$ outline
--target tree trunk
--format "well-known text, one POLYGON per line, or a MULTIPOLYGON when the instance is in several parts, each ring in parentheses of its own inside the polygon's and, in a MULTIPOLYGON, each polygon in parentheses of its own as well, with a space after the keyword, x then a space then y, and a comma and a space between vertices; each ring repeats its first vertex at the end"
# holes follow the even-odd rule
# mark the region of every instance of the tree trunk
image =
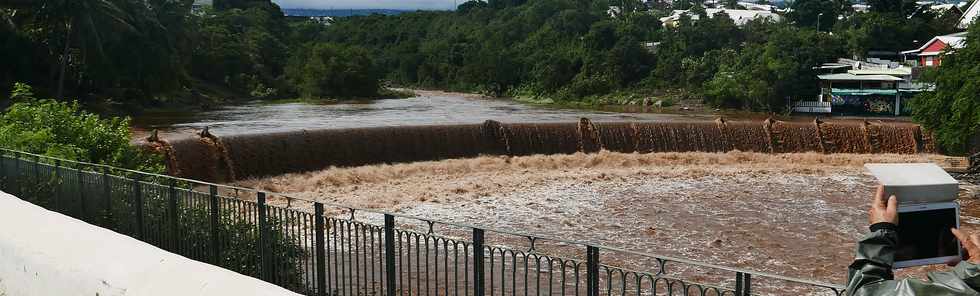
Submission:
POLYGON ((56 96, 57 99, 63 99, 64 91, 64 87, 66 72, 67 65, 70 52, 70 44, 73 28, 72 24, 73 20, 71 18, 67 24, 67 30, 64 47, 60 63, 60 70, 59 74, 57 91, 56 96))

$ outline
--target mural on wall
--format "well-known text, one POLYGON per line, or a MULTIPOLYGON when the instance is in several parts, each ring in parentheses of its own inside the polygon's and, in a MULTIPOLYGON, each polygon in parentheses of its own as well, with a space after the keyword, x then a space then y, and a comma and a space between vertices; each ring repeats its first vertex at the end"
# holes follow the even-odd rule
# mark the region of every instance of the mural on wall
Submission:
POLYGON ((890 113, 894 112, 893 102, 888 101, 881 99, 870 99, 864 102, 865 110, 872 113, 890 113))
MULTIPOLYGON (((847 112, 864 113, 889 114, 894 113, 894 97, 889 96, 845 95, 832 95, 831 100, 832 104, 836 110, 847 112)), ((903 104, 902 113, 909 113, 908 104, 903 104)))

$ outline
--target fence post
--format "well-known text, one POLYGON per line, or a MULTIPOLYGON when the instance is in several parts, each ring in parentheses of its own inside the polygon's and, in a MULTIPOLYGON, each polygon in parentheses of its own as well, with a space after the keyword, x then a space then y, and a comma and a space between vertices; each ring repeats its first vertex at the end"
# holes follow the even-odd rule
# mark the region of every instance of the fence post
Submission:
POLYGON ((41 199, 40 188, 41 181, 40 180, 40 157, 35 154, 34 159, 33 168, 34 182, 32 183, 34 187, 34 201, 40 203, 41 199))
POLYGON ((144 216, 143 209, 144 209, 142 193, 141 186, 141 176, 137 173, 133 178, 132 200, 135 208, 136 224, 136 238, 143 241, 144 235, 144 222, 143 224, 144 216))
POLYGON ((221 266, 219 243, 219 214, 220 214, 218 206, 218 189, 216 185, 209 185, 210 193, 210 251, 211 261, 214 265, 221 266))
POLYGON ((87 219, 87 204, 85 191, 85 187, 84 176, 85 178, 84 166, 79 165, 76 171, 77 180, 80 211, 80 216, 82 220, 91 222, 93 222, 87 219))
POLYGON ((9 176, 7 173, 5 162, 6 158, 6 151, 0 150, 0 190, 10 190, 8 187, 9 176))
POLYGON ((742 296, 743 294, 744 287, 743 286, 743 273, 741 272, 736 272, 735 287, 735 296, 742 296))
POLYGON ((170 179, 168 194, 168 212, 167 210, 169 220, 170 236, 172 240, 171 247, 171 251, 179 254, 180 244, 180 239, 178 236, 178 202, 176 184, 176 179, 170 179))
POLYGON ((113 228, 110 224, 112 223, 111 184, 110 185, 111 179, 109 175, 109 166, 104 166, 102 171, 103 187, 103 193, 105 202, 104 206, 105 214, 104 218, 105 222, 104 226, 111 228, 113 228))
POLYGON ((587 246, 587 282, 588 296, 599 296, 599 251, 597 247, 591 246, 587 246))
POLYGON ((735 296, 747 296, 751 295, 751 274, 740 272, 736 272, 736 281, 735 296))
POLYGON ((64 214, 68 214, 67 211, 61 202, 61 191, 62 177, 60 173, 61 163, 61 159, 55 159, 55 165, 53 171, 54 180, 52 201, 51 208, 53 210, 64 214))
POLYGON ((751 274, 746 273, 744 276, 743 281, 744 295, 747 296, 751 295, 751 274))
POLYGON ((473 228, 473 253, 474 261, 473 265, 474 271, 474 296, 485 296, 485 259, 484 248, 485 244, 484 237, 484 229, 473 228))
POLYGON ((394 215, 386 214, 384 215, 385 221, 384 231, 385 233, 385 258, 386 278, 385 276, 386 284, 386 294, 384 295, 392 296, 396 295, 396 282, 395 249, 394 215))
POLYGON ((317 278, 316 277, 317 295, 320 296, 326 296, 326 269, 325 254, 326 250, 325 245, 324 222, 324 207, 322 203, 317 202, 314 203, 315 235, 316 272, 317 278))
POLYGON ((14 155, 14 181, 14 186, 16 194, 22 198, 23 198, 20 186, 20 175, 21 177, 20 167, 21 161, 20 154, 15 152, 14 155))
POLYGON ((267 281, 272 278, 270 273, 271 271, 267 263, 268 259, 267 245, 266 241, 268 236, 267 229, 268 228, 267 223, 266 196, 265 192, 257 192, 257 204, 258 230, 259 240, 257 248, 259 260, 259 270, 260 278, 267 281))

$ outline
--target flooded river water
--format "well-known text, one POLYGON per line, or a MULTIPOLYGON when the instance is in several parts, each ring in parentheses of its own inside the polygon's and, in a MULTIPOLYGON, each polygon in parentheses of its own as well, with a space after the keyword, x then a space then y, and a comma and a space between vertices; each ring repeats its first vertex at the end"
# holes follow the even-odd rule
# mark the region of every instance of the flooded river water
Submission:
MULTIPOLYGON (((430 220, 483 226, 521 233, 591 242, 643 252, 843 285, 848 265, 854 258, 855 242, 867 232, 867 207, 876 182, 863 168, 864 163, 933 161, 936 156, 884 154, 863 155, 833 154, 681 153, 627 154, 603 152, 595 154, 513 157, 493 157, 343 168, 241 181, 240 185, 331 203, 386 210, 430 220)), ((978 198, 980 186, 963 183, 960 198, 963 228, 970 232, 980 230, 978 198)), ((759 280, 761 295, 810 295, 806 293, 777 292, 778 283, 759 280)), ((651 265, 611 252, 603 258, 628 266, 635 264, 643 271, 651 265)), ((934 266, 903 269, 898 275, 923 277, 925 272, 943 268, 934 266)), ((731 284, 692 272, 685 276, 712 284, 731 284)))
MULTIPOLYGON (((866 155, 805 153, 767 154, 739 152, 719 153, 579 153, 568 155, 494 156, 484 155, 462 159, 336 168, 240 180, 236 184, 270 192, 287 193, 310 200, 390 211, 436 221, 480 225, 501 230, 583 241, 591 241, 632 250, 833 283, 844 283, 847 265, 853 259, 854 242, 866 232, 866 208, 875 180, 863 171, 863 164, 878 162, 924 162, 935 156, 920 154, 877 154, 873 148, 866 155)), ((138 137, 155 128, 165 136, 179 135, 206 128, 220 136, 326 129, 459 124, 480 124, 490 120, 506 123, 576 122, 584 116, 596 122, 709 122, 719 116, 711 114, 630 113, 544 107, 463 94, 418 91, 418 97, 359 103, 317 104, 301 103, 269 104, 257 102, 190 114, 168 113, 143 114, 133 122, 138 137)), ((977 200, 978 186, 967 184, 961 194, 964 228, 973 232, 980 229, 977 200)), ((904 269, 899 275, 922 276, 929 268, 904 269)), ((802 136, 771 141, 775 146, 794 144, 788 140, 809 138, 802 136)), ((628 264, 644 265, 609 254, 605 258, 628 264)), ((223 139, 232 149, 247 141, 223 139)), ((693 279, 713 284, 731 284, 710 278, 693 279)), ((797 117, 790 121, 806 120, 819 127, 811 118, 797 117)), ((290 203, 272 198, 272 204, 290 203)), ((327 154, 321 150, 305 154, 327 154)), ((434 149, 426 142, 422 149, 434 149)), ((787 131, 804 130, 795 126, 787 131)), ((816 135, 828 139, 835 135, 816 135)))
POLYGON ((686 121, 714 119, 711 115, 668 114, 660 113, 625 113, 549 107, 525 104, 505 99, 493 99, 477 95, 431 91, 416 91, 418 96, 404 99, 391 99, 363 102, 326 104, 294 103, 273 104, 262 102, 252 102, 231 106, 223 106, 213 110, 198 112, 148 112, 135 117, 133 124, 137 135, 142 135, 149 130, 158 129, 163 135, 183 134, 209 127, 211 132, 220 135, 290 131, 306 129, 341 128, 480 123, 490 119, 506 123, 533 122, 575 121, 584 116, 596 121, 686 121))

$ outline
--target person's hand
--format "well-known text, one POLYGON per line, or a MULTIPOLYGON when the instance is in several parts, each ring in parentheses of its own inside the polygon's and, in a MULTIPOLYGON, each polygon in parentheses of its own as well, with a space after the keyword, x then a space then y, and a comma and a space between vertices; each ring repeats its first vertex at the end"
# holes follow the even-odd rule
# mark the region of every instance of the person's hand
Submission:
MULTIPOLYGON (((954 228, 951 230, 954 235, 958 239, 964 250, 963 258, 967 261, 974 264, 980 264, 980 234, 968 234, 958 229, 954 228)), ((951 265, 956 265, 954 264, 958 262, 952 262, 951 265)))
POLYGON ((890 224, 898 225, 897 198, 893 195, 886 199, 884 196, 884 191, 883 186, 878 186, 877 191, 872 201, 869 213, 869 223, 872 225, 883 222, 892 223, 890 224))

